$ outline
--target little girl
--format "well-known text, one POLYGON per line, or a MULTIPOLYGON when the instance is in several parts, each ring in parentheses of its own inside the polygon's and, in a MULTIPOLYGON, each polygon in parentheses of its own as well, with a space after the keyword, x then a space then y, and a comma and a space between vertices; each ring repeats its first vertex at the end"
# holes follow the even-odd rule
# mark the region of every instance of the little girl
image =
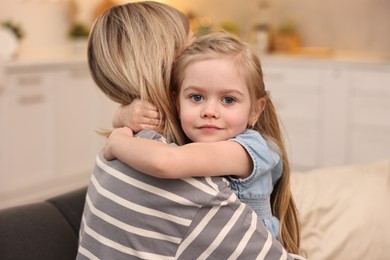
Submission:
POLYGON ((184 178, 192 176, 227 176, 232 188, 240 199, 252 207, 275 238, 279 239, 284 247, 290 252, 297 252, 299 247, 299 227, 297 213, 290 189, 290 170, 276 112, 264 86, 260 61, 247 45, 227 34, 210 34, 194 42, 176 61, 173 73, 172 95, 177 105, 178 113, 182 128, 190 143, 182 146, 173 146, 153 140, 133 137, 133 131, 126 127, 120 128, 113 131, 108 140, 104 152, 106 159, 118 159, 140 171, 160 178, 184 178))

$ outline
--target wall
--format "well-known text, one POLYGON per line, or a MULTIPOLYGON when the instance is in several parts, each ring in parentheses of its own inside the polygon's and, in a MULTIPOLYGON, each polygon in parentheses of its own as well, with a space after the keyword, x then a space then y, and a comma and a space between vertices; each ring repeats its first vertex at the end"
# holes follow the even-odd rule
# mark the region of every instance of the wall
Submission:
POLYGON ((49 3, 35 2, 27 3, 26 1, 16 0, 0 0, 0 21, 9 20, 21 25, 23 28, 25 36, 22 42, 23 49, 27 48, 42 51, 46 49, 59 49, 63 48, 66 41, 66 33, 68 24, 67 21, 67 14, 61 3, 49 3))
POLYGON ((324 46, 340 50, 364 51, 377 52, 385 52, 390 53, 390 0, 330 0, 324 1, 302 0, 271 0, 275 5, 273 18, 276 25, 281 19, 290 17, 296 20, 305 45, 312 46, 324 46))
MULTIPOLYGON (((390 0, 329 0, 325 1, 303 0, 270 0, 270 21, 274 28, 287 19, 293 19, 296 23, 299 31, 302 36, 304 46, 316 46, 332 48, 338 50, 373 52, 383 52, 390 53, 390 0)), ((69 24, 69 20, 66 3, 70 0, 0 0, 0 21, 11 19, 18 23, 22 24, 26 32, 26 36, 22 43, 22 53, 35 53, 65 50, 69 45, 69 40, 66 36, 69 24)), ((232 0, 166 0, 165 2, 176 7, 184 12, 193 11, 201 17, 210 17, 215 24, 227 20, 234 21, 239 24, 243 38, 249 39, 253 25, 261 19, 258 6, 260 0, 248 0, 244 1, 232 0)), ((78 4, 78 15, 80 20, 91 23, 94 11, 100 0, 76 0, 78 4)), ((126 1, 116 0, 121 3, 126 1)))
MULTIPOLYGON (((268 8, 270 23, 275 29, 282 23, 287 20, 294 20, 303 39, 303 45, 310 46, 325 47, 345 51, 382 52, 390 53, 390 0, 329 0, 325 1, 313 0, 268 0, 270 7, 268 8)), ((167 2, 183 11, 192 10, 202 16, 206 16, 213 17, 217 22, 226 19, 233 19, 237 21, 243 29, 244 38, 249 36, 249 30, 260 18, 259 0, 248 0, 244 1, 230 0, 195 0, 191 1, 169 0, 167 2)))
MULTIPOLYGON (((72 47, 68 35, 70 22, 69 9, 69 0, 0 0, 0 21, 10 20, 22 26, 25 32, 25 36, 21 44, 21 55, 35 56, 50 55, 54 53, 70 51, 72 47)), ((100 0, 76 0, 77 4, 77 19, 86 23, 92 23, 92 18, 95 8, 98 4, 100 0)))

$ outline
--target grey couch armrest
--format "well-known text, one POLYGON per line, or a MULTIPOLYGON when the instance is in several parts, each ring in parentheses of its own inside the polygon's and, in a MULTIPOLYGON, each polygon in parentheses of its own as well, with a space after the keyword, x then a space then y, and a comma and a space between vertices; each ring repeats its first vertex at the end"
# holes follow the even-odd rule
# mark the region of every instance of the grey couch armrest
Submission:
POLYGON ((50 199, 46 201, 15 207, 0 210, 0 259, 4 260, 31 259, 53 259, 60 260, 75 259, 77 253, 78 241, 78 233, 85 200, 86 188, 82 188, 50 199))

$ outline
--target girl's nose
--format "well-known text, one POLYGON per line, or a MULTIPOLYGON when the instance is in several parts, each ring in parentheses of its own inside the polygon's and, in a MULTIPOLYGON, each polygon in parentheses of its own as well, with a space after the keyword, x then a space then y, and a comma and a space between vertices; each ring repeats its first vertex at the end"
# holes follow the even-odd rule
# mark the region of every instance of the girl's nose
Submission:
POLYGON ((201 112, 201 117, 210 118, 219 118, 219 115, 218 104, 214 103, 216 102, 212 102, 208 101, 210 102, 205 102, 201 112))

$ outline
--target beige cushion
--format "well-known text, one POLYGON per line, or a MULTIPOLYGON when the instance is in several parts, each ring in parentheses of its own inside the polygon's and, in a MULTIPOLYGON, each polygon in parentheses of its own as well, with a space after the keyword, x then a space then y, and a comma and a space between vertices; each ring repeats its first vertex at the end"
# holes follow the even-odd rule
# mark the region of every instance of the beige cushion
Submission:
POLYGON ((372 259, 379 260, 390 259, 390 160, 386 160, 369 164, 327 168, 292 174, 292 189, 299 212, 302 224, 302 247, 306 251, 308 259, 319 260, 338 259, 342 260, 357 259, 372 259))

